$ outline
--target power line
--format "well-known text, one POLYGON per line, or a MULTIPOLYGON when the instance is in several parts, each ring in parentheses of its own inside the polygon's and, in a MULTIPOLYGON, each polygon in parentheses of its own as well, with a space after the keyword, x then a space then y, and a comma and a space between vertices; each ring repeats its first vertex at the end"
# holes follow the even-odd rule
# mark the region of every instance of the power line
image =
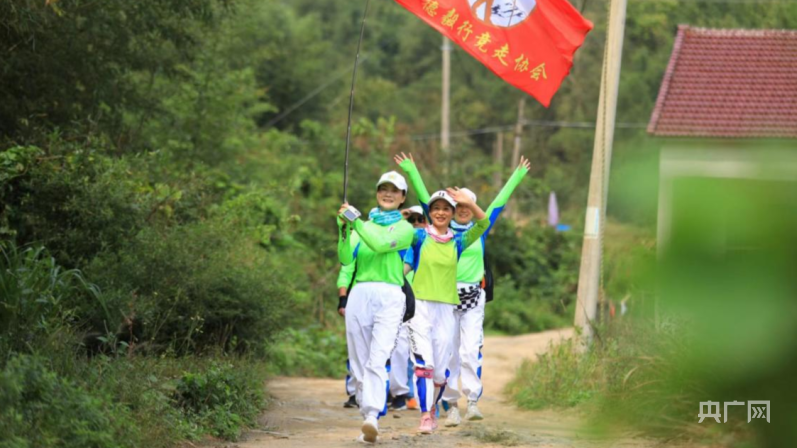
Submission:
MULTIPOLYGON (((349 73, 349 69, 345 68, 336 73, 324 83, 320 85, 301 99, 286 109, 281 113, 272 119, 264 125, 264 129, 268 129, 285 118, 308 101, 318 95, 319 93, 345 75, 349 73)), ((356 64, 358 66, 367 60, 368 56, 367 55, 363 55, 356 64)))
MULTIPOLYGON (((560 121, 538 120, 523 120, 522 125, 529 125, 533 127, 550 127, 563 128, 592 129, 596 128, 594 122, 574 122, 560 121)), ((501 125, 475 129, 471 129, 451 132, 451 137, 464 137, 483 134, 492 134, 507 131, 514 129, 515 125, 501 125)), ((641 122, 619 122, 614 125, 618 128, 637 129, 646 128, 648 124, 641 122)), ((409 136, 410 140, 417 141, 435 139, 439 139, 439 134, 433 134, 415 134, 409 136)))

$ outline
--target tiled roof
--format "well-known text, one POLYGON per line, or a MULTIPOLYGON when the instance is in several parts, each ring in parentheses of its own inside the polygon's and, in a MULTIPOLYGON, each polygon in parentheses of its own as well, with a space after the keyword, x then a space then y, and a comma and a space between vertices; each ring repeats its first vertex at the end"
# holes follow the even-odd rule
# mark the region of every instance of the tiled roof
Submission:
POLYGON ((726 138, 797 138, 797 31, 716 29, 696 28, 680 25, 671 57, 648 128, 649 133, 656 136, 721 137, 726 138))

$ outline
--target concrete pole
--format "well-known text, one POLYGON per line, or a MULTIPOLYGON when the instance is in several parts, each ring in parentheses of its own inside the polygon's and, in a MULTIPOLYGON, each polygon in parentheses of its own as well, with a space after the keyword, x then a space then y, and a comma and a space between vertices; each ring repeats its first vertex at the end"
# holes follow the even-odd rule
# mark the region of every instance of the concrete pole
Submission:
POLYGON ((602 78, 596 125, 594 147, 580 269, 575 318, 575 325, 580 328, 587 344, 591 343, 593 335, 592 323, 596 320, 601 281, 602 249, 603 229, 605 225, 606 205, 620 74, 627 0, 612 0, 611 4, 602 78))
POLYGON ((450 59, 452 48, 450 40, 443 36, 442 53, 442 103, 441 136, 441 147, 443 155, 443 175, 444 183, 448 186, 450 159, 450 65, 450 59))

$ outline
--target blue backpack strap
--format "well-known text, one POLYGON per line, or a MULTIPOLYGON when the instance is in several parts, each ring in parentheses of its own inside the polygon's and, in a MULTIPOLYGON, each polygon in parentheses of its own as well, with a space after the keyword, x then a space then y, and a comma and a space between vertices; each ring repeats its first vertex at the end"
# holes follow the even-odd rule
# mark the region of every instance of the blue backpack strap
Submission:
POLYGON ((360 246, 360 243, 357 243, 353 252, 353 256, 355 267, 353 272, 352 275, 350 283, 347 289, 347 296, 348 298, 348 294, 351 290, 356 280, 357 273, 358 269, 358 259, 357 257, 360 246))
POLYGON ((357 257, 360 246, 360 243, 357 243, 353 252, 353 258, 355 259, 355 263, 357 258, 357 257))
POLYGON ((455 233, 454 238, 455 244, 457 252, 457 261, 459 261, 460 257, 467 247, 465 247, 464 242, 464 233, 465 232, 455 233))
POLYGON ((414 257, 413 262, 413 269, 416 273, 419 265, 420 255, 421 249, 423 245, 427 235, 426 231, 422 229, 418 229, 416 232, 416 240, 413 246, 413 253, 414 257))

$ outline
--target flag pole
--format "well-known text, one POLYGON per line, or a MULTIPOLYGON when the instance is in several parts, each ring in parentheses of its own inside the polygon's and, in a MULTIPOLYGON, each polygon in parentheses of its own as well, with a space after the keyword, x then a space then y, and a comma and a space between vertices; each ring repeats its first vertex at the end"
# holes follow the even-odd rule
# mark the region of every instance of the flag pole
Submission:
POLYGON ((601 88, 599 99, 594 145, 584 232, 574 325, 580 328, 586 344, 591 344, 594 333, 594 324, 597 317, 598 302, 602 287, 602 276, 603 238, 605 226, 606 206, 616 112, 624 34, 627 0, 612 0, 605 47, 601 88))
POLYGON ((345 152, 344 167, 343 202, 348 202, 347 198, 348 186, 348 165, 350 144, 351 128, 351 124, 354 101, 355 87, 357 68, 359 60, 361 45, 363 38, 366 19, 370 0, 366 0, 365 8, 363 14, 360 32, 354 64, 351 86, 350 99, 347 122, 347 128, 345 152))

